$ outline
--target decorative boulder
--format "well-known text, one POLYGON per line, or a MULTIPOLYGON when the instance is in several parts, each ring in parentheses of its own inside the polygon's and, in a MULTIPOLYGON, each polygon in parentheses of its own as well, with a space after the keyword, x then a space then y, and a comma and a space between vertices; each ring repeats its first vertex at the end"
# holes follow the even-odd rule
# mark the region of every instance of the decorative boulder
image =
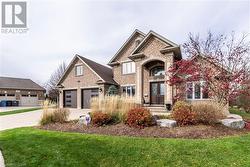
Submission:
POLYGON ((245 122, 241 119, 228 118, 226 119, 222 119, 221 122, 222 124, 228 127, 235 129, 240 129, 244 128, 245 124, 245 122))
POLYGON ((229 114, 227 117, 227 119, 239 119, 243 120, 241 116, 236 114, 229 114))
POLYGON ((177 122, 175 120, 165 119, 160 119, 155 122, 157 122, 157 126, 158 125, 161 127, 165 127, 172 128, 177 126, 177 122))

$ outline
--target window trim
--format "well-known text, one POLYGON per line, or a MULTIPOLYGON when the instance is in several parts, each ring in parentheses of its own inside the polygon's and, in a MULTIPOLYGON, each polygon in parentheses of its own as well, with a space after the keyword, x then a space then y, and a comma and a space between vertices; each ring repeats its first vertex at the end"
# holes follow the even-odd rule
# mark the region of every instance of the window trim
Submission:
MULTIPOLYGON (((121 65, 121 71, 122 75, 126 75, 135 74, 136 72, 136 66, 134 61, 124 61, 126 62, 122 62, 121 65), (132 72, 124 73, 124 69, 123 68, 124 64, 128 64, 129 62, 131 65, 131 70, 132 72), (134 64, 134 72, 133 72, 133 68, 132 64, 134 64)), ((127 68, 127 67, 126 66, 126 68, 127 68)))
POLYGON ((77 76, 83 76, 83 64, 78 64, 74 66, 76 67, 74 68, 75 70, 74 69, 75 73, 75 76, 79 77, 77 76), (77 67, 81 67, 82 70, 81 71, 82 73, 78 75, 77 74, 77 67))
POLYGON ((186 95, 186 100, 198 101, 201 100, 211 100, 211 98, 207 97, 209 98, 203 98, 203 89, 202 85, 207 82, 205 81, 195 81, 191 82, 186 82, 186 93, 185 91, 186 95), (199 99, 195 98, 195 85, 196 83, 200 83, 201 87, 200 85, 200 97, 199 99), (192 84, 192 98, 188 98, 187 89, 187 84, 191 84, 190 83, 192 84))

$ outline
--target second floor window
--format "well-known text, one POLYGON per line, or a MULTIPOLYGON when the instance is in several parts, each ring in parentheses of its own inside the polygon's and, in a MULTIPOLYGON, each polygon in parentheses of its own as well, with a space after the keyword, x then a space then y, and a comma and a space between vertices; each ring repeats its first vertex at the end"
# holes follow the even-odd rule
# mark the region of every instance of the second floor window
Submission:
POLYGON ((83 75, 83 66, 82 65, 78 65, 76 66, 75 67, 75 75, 78 76, 83 75))
POLYGON ((122 64, 122 74, 128 74, 135 73, 135 62, 126 62, 122 64))

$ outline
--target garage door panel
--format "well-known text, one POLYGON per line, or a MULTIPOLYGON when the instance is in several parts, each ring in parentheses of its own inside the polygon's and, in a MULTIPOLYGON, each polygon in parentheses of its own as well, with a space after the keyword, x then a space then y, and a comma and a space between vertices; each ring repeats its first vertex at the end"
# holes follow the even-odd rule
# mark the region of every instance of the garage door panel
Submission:
POLYGON ((98 93, 98 88, 94 88, 96 89, 83 89, 82 92, 82 108, 87 109, 91 108, 90 107, 91 98, 98 96, 99 92, 98 93))
POLYGON ((64 107, 75 108, 77 107, 77 91, 75 90, 65 90, 64 93, 64 107))
POLYGON ((37 97, 32 96, 34 97, 28 96, 21 96, 20 101, 20 105, 23 106, 37 106, 38 104, 38 97, 36 96, 37 97))

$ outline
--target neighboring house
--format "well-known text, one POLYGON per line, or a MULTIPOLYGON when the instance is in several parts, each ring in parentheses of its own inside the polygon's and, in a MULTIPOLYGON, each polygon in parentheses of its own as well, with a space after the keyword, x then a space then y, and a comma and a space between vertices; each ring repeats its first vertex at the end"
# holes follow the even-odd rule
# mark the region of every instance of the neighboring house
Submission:
POLYGON ((43 87, 40 86, 36 83, 29 79, 16 78, 6 77, 0 77, 0 101, 8 101, 7 104, 9 106, 18 104, 20 106, 36 106, 40 104, 44 99, 44 95, 46 91, 43 87))
POLYGON ((175 61, 182 59, 181 51, 179 46, 173 42, 152 31, 146 34, 136 29, 113 57, 108 64, 112 69, 85 58, 78 55, 75 56, 58 84, 60 92, 59 103, 60 107, 85 108, 90 108, 90 99, 95 96, 99 96, 103 97, 107 92, 110 85, 115 85, 118 87, 120 94, 135 97, 139 103, 147 105, 160 106, 167 106, 169 109, 173 103, 173 87, 166 83, 169 75, 165 75, 167 70, 175 61))

